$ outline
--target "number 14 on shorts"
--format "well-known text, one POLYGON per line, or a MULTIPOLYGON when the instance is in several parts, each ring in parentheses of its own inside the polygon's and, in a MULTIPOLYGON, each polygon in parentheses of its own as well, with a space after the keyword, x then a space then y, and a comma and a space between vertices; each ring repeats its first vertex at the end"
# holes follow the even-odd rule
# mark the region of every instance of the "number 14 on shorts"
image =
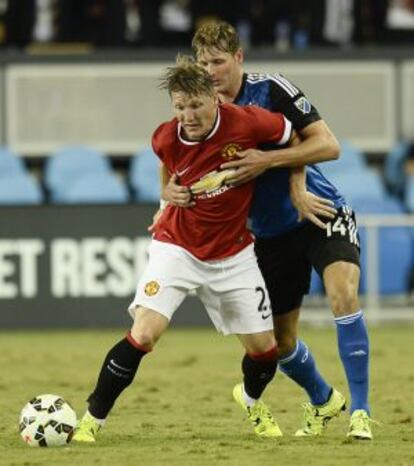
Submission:
POLYGON ((355 221, 352 215, 347 213, 340 213, 334 220, 326 223, 326 234, 328 238, 340 237, 342 240, 344 237, 348 237, 350 243, 359 246, 358 229, 355 221))

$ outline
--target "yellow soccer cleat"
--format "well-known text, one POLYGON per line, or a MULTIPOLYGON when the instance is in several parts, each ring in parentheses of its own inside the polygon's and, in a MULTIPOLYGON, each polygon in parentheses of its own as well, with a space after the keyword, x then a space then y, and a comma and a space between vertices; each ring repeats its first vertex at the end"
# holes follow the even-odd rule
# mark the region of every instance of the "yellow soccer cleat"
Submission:
POLYGON ((309 402, 303 403, 304 411, 303 427, 296 432, 295 436, 301 437, 310 436, 318 436, 322 435, 327 426, 327 424, 332 418, 337 416, 346 409, 346 402, 345 398, 341 393, 334 389, 333 390, 331 396, 324 405, 317 406, 313 405, 309 402))
POLYGON ((370 425, 373 421, 365 410, 360 409, 354 411, 351 416, 349 430, 346 437, 348 437, 360 440, 372 440, 373 436, 370 425))
POLYGON ((273 418, 269 409, 262 401, 258 400, 253 406, 249 407, 246 402, 243 395, 243 384, 237 384, 233 390, 233 397, 237 403, 241 406, 246 413, 248 418, 252 423, 254 427, 254 430, 257 436, 267 438, 273 438, 282 437, 282 433, 277 423, 273 418))
POLYGON ((101 427, 101 426, 91 414, 87 411, 80 422, 75 431, 72 441, 76 442, 91 443, 96 442, 96 436, 101 427))

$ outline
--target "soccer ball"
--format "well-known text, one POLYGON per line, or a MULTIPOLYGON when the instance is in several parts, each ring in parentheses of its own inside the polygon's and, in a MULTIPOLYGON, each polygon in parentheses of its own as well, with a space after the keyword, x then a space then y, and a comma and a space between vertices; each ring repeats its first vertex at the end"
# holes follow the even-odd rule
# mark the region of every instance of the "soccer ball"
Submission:
POLYGON ((19 424, 20 433, 24 441, 31 446, 39 446, 44 447, 65 445, 70 442, 77 422, 76 414, 69 404, 60 396, 49 394, 44 394, 35 397, 25 405, 21 412, 19 424))

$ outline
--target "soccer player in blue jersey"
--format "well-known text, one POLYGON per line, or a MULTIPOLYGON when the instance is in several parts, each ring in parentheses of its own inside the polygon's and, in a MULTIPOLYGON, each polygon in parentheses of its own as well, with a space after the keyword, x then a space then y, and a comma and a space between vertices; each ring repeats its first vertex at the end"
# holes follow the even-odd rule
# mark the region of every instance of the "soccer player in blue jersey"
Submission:
MULTIPOLYGON (((221 102, 232 102, 238 105, 257 105, 275 112, 282 112, 289 118, 303 140, 299 147, 276 150, 269 146, 262 151, 252 149, 238 154, 239 160, 225 164, 224 168, 238 167, 232 182, 241 183, 258 175, 251 215, 252 228, 256 238, 255 251, 272 301, 275 329, 280 355, 279 368, 306 391, 310 399, 305 408, 303 427, 295 433, 299 436, 322 435, 328 421, 345 408, 345 398, 327 383, 317 369, 314 358, 306 344, 298 338, 298 320, 303 297, 309 290, 312 265, 322 278, 335 320, 339 352, 348 383, 351 397, 349 437, 359 439, 372 439, 368 387, 369 340, 358 297, 358 288, 360 275, 358 234, 354 214, 339 191, 324 176, 319 168, 312 164, 337 157, 338 143, 319 113, 299 88, 279 74, 243 73, 243 52, 235 29, 226 22, 207 23, 196 31, 192 44, 198 62, 210 73, 221 102), (322 225, 318 210, 309 213, 309 199, 313 200, 312 194, 332 201, 336 209, 336 216, 322 225), (300 167, 306 164, 306 195, 303 191, 303 169, 290 170, 284 167, 300 167), (298 223, 296 207, 315 223, 305 220, 298 223)), ((181 190, 182 199, 187 194, 181 190)))

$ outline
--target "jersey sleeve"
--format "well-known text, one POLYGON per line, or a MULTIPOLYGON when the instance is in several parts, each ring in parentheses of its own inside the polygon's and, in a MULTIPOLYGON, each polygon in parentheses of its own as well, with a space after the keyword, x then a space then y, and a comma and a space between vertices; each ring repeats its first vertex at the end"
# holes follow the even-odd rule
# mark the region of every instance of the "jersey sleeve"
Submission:
POLYGON ((164 157, 162 148, 163 138, 163 133, 164 125, 160 125, 155 131, 152 136, 152 140, 151 142, 154 153, 159 157, 161 161, 164 161, 164 157))
POLYGON ((257 144, 261 144, 269 142, 273 142, 279 145, 285 145, 290 139, 292 131, 292 124, 285 116, 280 113, 274 113, 259 107, 254 106, 250 106, 246 108, 249 112, 252 112, 252 123, 250 127, 257 144))
POLYGON ((279 74, 270 75, 270 93, 273 111, 283 113, 291 122, 295 130, 300 130, 312 123, 322 119, 318 111, 299 88, 293 84, 283 76, 279 74))

